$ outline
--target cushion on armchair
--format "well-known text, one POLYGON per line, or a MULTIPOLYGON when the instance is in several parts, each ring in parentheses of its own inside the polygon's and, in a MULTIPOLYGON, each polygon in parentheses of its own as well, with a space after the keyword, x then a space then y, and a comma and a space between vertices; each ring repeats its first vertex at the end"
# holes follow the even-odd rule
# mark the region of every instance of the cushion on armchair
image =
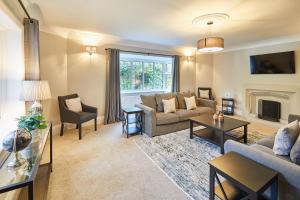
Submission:
POLYGON ((75 98, 67 99, 66 98, 65 102, 69 110, 76 112, 82 112, 82 107, 80 97, 75 98))

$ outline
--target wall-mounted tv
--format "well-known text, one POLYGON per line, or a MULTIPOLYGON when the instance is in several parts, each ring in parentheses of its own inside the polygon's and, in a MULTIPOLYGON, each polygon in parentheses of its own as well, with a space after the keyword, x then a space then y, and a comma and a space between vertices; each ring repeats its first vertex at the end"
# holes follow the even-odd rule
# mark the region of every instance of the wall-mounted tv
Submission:
POLYGON ((290 51, 288 52, 284 52, 268 54, 250 56, 251 74, 295 74, 295 53, 294 51, 290 51))

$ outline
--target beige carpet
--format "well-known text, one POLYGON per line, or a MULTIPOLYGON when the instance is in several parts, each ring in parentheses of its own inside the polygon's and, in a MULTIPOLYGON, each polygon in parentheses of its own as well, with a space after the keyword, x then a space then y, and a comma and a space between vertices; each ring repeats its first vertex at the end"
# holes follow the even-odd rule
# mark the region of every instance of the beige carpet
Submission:
MULTIPOLYGON (((121 124, 113 124, 115 125, 101 126, 96 133, 90 127, 82 129, 84 134, 83 139, 79 141, 77 130, 67 131, 63 137, 57 136, 54 137, 54 170, 51 176, 50 181, 48 195, 48 200, 75 200, 79 199, 98 200, 98 199, 105 200, 136 200, 151 200, 181 200, 190 199, 135 145, 133 139, 137 136, 127 139, 121 133, 121 124)), ((43 159, 47 159, 48 154, 45 152, 43 159)))

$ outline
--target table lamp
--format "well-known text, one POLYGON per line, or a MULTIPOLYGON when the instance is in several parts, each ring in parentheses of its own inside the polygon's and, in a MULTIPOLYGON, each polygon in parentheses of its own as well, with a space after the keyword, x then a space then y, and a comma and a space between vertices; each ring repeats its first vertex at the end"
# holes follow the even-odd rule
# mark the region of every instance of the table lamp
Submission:
POLYGON ((51 94, 49 85, 48 81, 36 80, 24 80, 22 84, 21 96, 21 100, 26 101, 32 101, 34 102, 31 107, 33 113, 36 114, 42 114, 42 106, 40 102, 38 102, 44 100, 52 98, 51 97, 51 94))

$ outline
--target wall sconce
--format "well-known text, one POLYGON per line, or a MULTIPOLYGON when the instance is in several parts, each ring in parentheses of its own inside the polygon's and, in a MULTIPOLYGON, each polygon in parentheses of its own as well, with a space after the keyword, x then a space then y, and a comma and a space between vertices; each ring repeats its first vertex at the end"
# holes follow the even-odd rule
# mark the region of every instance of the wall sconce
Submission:
POLYGON ((188 64, 192 62, 193 57, 191 56, 186 56, 186 61, 188 64))
POLYGON ((96 48, 97 50, 96 46, 86 46, 85 50, 86 48, 86 52, 90 53, 88 54, 91 55, 93 54, 96 53, 96 48))

